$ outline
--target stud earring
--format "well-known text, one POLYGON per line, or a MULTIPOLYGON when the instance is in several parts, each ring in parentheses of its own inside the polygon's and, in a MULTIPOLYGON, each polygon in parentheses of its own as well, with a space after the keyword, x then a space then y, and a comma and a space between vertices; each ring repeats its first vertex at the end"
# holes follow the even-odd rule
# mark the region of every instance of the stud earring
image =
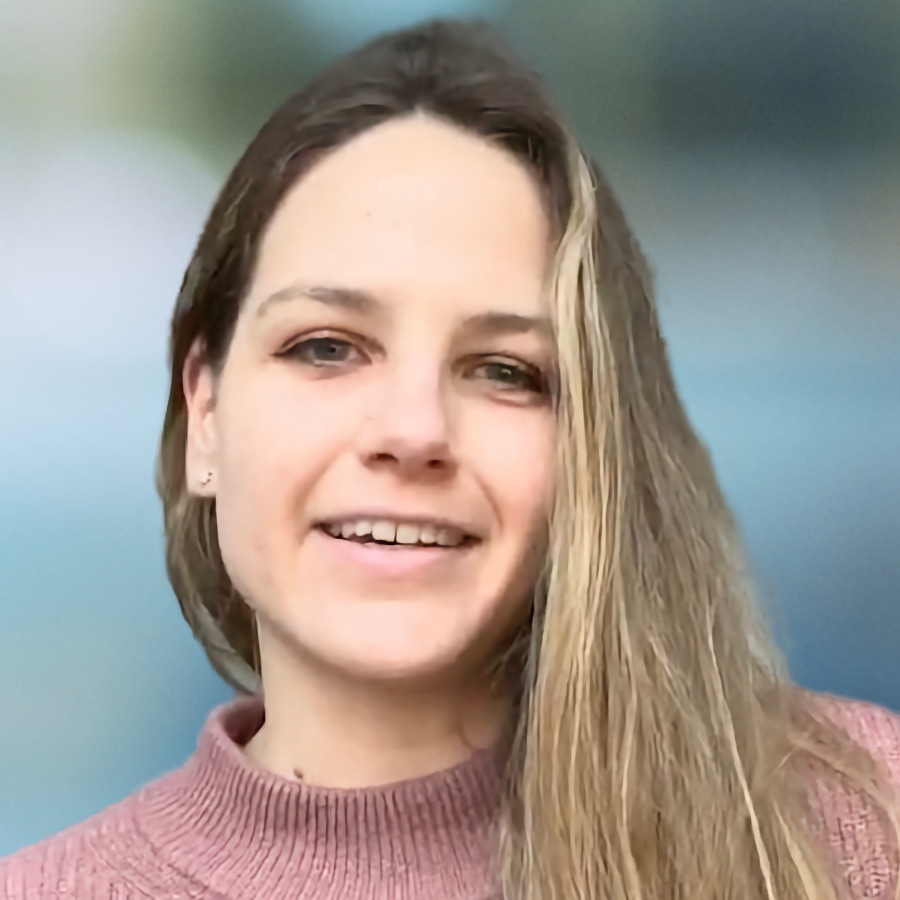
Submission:
POLYGON ((213 471, 207 471, 205 475, 201 480, 200 484, 204 487, 208 486, 212 480, 213 476, 213 471))

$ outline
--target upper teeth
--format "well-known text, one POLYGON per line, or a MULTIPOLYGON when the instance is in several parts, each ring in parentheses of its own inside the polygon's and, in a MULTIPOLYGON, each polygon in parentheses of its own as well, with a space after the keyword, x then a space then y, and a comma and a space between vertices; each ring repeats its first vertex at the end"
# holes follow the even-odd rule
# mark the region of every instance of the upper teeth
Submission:
POLYGON ((462 543, 465 537, 464 533, 457 528, 432 525, 421 525, 384 520, 367 520, 362 519, 328 523, 325 528, 334 536, 347 538, 371 536, 374 541, 404 544, 437 544, 441 546, 456 546, 462 543))

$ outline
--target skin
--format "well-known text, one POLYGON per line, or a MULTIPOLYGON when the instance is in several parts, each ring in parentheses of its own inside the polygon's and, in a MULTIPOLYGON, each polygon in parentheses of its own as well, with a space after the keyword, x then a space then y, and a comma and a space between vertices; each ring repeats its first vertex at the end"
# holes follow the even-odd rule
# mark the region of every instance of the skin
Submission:
POLYGON ((545 286, 551 235, 538 186, 525 168, 500 147, 423 115, 379 125, 326 156, 291 189, 264 233, 258 264, 218 383, 195 346, 183 371, 189 421, 187 455, 188 486, 197 494, 216 495, 220 546, 230 577, 257 614, 267 721, 245 749, 252 760, 273 772, 336 788, 393 782, 445 768, 498 738, 508 703, 483 674, 485 663, 528 613, 552 493, 555 427, 546 387, 553 365, 545 286), (318 525, 375 511, 387 518, 450 519, 475 538, 468 547, 444 550, 365 548, 327 535, 318 525))

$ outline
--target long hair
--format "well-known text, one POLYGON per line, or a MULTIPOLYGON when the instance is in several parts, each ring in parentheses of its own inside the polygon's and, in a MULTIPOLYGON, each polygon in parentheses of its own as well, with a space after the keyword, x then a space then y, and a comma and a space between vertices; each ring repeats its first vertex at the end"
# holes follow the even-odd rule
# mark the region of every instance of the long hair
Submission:
POLYGON ((884 787, 872 762, 793 688, 759 615, 737 529, 720 490, 707 452, 693 430, 676 390, 659 327, 647 263, 606 181, 581 150, 536 77, 481 25, 435 22, 381 37, 334 64, 275 112, 239 160, 214 205, 187 270, 171 324, 171 386, 160 449, 157 485, 164 505, 168 572, 183 613, 218 673, 244 692, 258 689, 258 653, 253 615, 228 578, 218 549, 214 500, 189 496, 185 482, 186 411, 181 378, 187 352, 198 339, 213 369, 223 364, 265 227, 288 189, 324 154, 383 121, 417 112, 437 116, 506 149, 529 168, 541 187, 557 241, 551 300, 558 359, 558 483, 545 570, 537 588, 530 628, 514 654, 515 715, 499 829, 498 871, 507 900, 831 900, 839 895, 840 875, 810 824, 810 778, 826 778, 866 795, 887 824, 884 787))

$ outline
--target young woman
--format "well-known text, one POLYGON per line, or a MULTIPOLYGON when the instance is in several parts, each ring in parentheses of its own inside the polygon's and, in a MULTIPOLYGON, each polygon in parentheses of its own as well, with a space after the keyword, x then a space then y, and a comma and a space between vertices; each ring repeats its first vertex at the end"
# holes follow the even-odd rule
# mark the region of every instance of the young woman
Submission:
POLYGON ((169 574, 183 612, 216 669, 247 696, 213 713, 187 765, 94 818, 0 863, 0 885, 6 897, 376 898, 554 900, 799 900, 896 896, 900 721, 883 709, 805 693, 790 684, 756 615, 735 525, 673 386, 645 262, 614 198, 532 76, 479 27, 439 23, 385 36, 338 62, 276 112, 241 158, 215 205, 185 277, 172 322, 172 383, 161 446, 159 484, 165 510, 169 574))

